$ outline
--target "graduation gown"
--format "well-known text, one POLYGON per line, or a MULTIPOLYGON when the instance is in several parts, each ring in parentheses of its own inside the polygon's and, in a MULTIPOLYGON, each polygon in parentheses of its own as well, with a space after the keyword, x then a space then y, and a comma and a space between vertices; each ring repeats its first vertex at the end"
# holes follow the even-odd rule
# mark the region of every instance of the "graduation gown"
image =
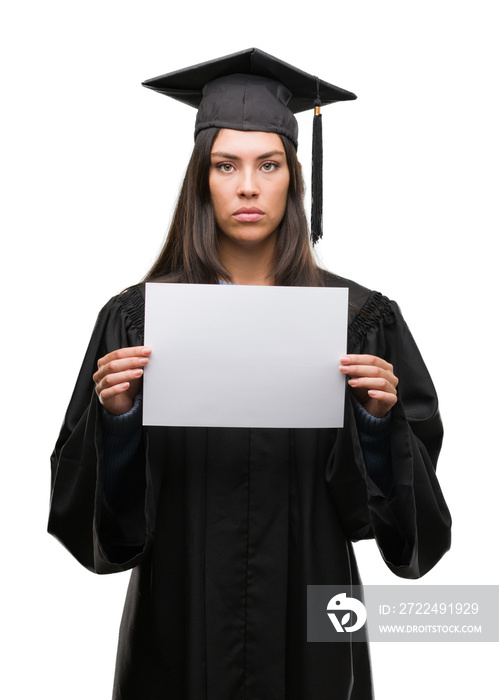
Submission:
POLYGON ((100 312, 52 459, 52 492, 49 529, 86 568, 101 574, 132 569, 120 632, 113 700, 370 700, 372 691, 368 649, 365 643, 306 642, 306 597, 308 584, 360 584, 351 541, 374 537, 387 566, 398 576, 417 579, 433 567, 450 545, 450 516, 434 473, 443 435, 435 391, 419 351, 395 303, 350 281, 327 274, 326 285, 350 287, 349 352, 375 354, 392 363, 399 381, 398 400, 391 414, 391 444, 394 484, 389 501, 367 474, 353 410, 351 393, 347 391, 344 429, 222 429, 145 427, 120 504, 110 506, 103 494, 102 410, 95 393, 92 377, 98 358, 117 348, 143 344, 143 286, 134 287, 112 299, 100 312))

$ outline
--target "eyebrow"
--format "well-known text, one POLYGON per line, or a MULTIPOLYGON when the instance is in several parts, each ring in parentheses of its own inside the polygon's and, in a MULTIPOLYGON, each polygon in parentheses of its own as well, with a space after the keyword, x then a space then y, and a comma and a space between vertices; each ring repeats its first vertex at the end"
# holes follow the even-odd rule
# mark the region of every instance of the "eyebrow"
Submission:
MULTIPOLYGON (((262 160, 276 156, 285 156, 285 152, 277 150, 266 153, 262 154, 256 157, 255 160, 262 160)), ((211 155, 213 157, 225 158, 231 160, 241 160, 241 157, 236 155, 227 153, 219 152, 212 152, 211 155)))

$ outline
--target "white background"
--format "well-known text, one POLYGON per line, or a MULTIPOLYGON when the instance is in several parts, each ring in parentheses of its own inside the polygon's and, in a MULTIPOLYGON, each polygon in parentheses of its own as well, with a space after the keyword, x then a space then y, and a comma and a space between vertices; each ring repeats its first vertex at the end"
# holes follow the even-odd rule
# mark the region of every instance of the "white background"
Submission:
MULTIPOLYGON (((2 698, 24 699, 45 694, 55 700, 110 699, 118 627, 128 575, 98 577, 85 571, 45 532, 49 497, 49 458, 97 312, 108 298, 143 276, 160 248, 192 145, 194 111, 141 87, 143 79, 255 45, 359 95, 357 101, 324 108, 325 174, 325 240, 317 249, 325 266, 398 300, 438 387, 447 433, 438 473, 454 518, 454 545, 422 584, 498 583, 495 524, 498 461, 496 456, 497 330, 494 277, 496 265, 498 136, 496 27, 493 2, 452 0, 324 2, 282 6, 257 0, 249 4, 106 0, 81 2, 19 0, 0 12, 1 119, 2 343, 3 370, 2 559, 2 698)), ((372 644, 374 674, 378 700, 490 697, 497 691, 497 644, 372 644)), ((395 583, 371 541, 356 547, 365 583, 395 583)), ((312 116, 302 114, 300 154, 308 183, 312 116)))

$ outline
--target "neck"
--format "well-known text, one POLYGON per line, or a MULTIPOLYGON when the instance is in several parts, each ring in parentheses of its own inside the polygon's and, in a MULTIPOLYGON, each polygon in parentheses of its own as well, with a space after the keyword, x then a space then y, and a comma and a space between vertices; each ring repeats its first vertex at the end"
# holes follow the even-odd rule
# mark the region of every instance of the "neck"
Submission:
POLYGON ((248 285, 274 285, 274 280, 272 273, 274 262, 275 237, 271 236, 260 243, 238 243, 220 234, 218 240, 220 261, 230 274, 232 283, 248 285))

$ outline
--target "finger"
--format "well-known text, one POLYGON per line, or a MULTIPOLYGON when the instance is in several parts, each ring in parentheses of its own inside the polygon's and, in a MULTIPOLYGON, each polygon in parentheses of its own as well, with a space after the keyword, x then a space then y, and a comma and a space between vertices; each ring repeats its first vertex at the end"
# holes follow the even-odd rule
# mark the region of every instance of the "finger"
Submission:
POLYGON ((111 362, 136 356, 139 357, 148 357, 152 351, 150 347, 146 346, 134 346, 132 347, 120 348, 109 353, 98 360, 98 368, 111 362))
POLYGON ((359 377, 361 378, 353 378, 349 379, 348 384, 352 387, 370 391, 370 390, 389 393, 397 395, 396 387, 390 380, 383 378, 359 377))
POLYGON ((100 393, 104 390, 111 388, 124 383, 128 383, 141 378, 143 374, 143 369, 133 369, 127 371, 108 374, 103 376, 96 386, 97 392, 100 393))
POLYGON ((98 370, 93 374, 93 379, 97 385, 102 379, 107 374, 120 372, 135 368, 143 367, 148 364, 151 349, 146 346, 141 346, 137 347, 120 349, 106 355, 98 360, 98 370))
POLYGON ((386 362, 386 368, 376 365, 341 365, 339 369, 344 374, 353 377, 365 377, 386 379, 395 386, 398 384, 398 380, 393 373, 393 368, 386 362))
POLYGON ((375 366, 390 370, 393 369, 392 365, 380 357, 367 354, 348 354, 340 357, 341 366, 352 366, 356 365, 371 366, 375 366))
POLYGON ((124 359, 116 359, 112 360, 106 364, 101 365, 98 370, 94 373, 93 378, 96 384, 100 382, 106 375, 121 373, 125 372, 125 371, 137 369, 145 367, 149 361, 148 357, 139 357, 135 356, 124 359))
POLYGON ((384 360, 378 356, 367 354, 347 354, 340 357, 340 361, 344 364, 381 364, 385 363, 386 364, 384 360))
POLYGON ((385 407, 387 413, 397 402, 397 395, 377 390, 368 390, 369 398, 377 400, 381 406, 385 407))
POLYGON ((96 386, 96 389, 100 402, 104 405, 112 399, 122 393, 126 392, 130 386, 130 382, 125 382, 109 388, 103 390, 99 392, 96 386))
POLYGON ((384 376, 390 373, 389 370, 377 365, 351 364, 353 365, 341 365, 339 369, 342 373, 351 375, 360 376, 370 376, 374 377, 379 376, 384 376))

